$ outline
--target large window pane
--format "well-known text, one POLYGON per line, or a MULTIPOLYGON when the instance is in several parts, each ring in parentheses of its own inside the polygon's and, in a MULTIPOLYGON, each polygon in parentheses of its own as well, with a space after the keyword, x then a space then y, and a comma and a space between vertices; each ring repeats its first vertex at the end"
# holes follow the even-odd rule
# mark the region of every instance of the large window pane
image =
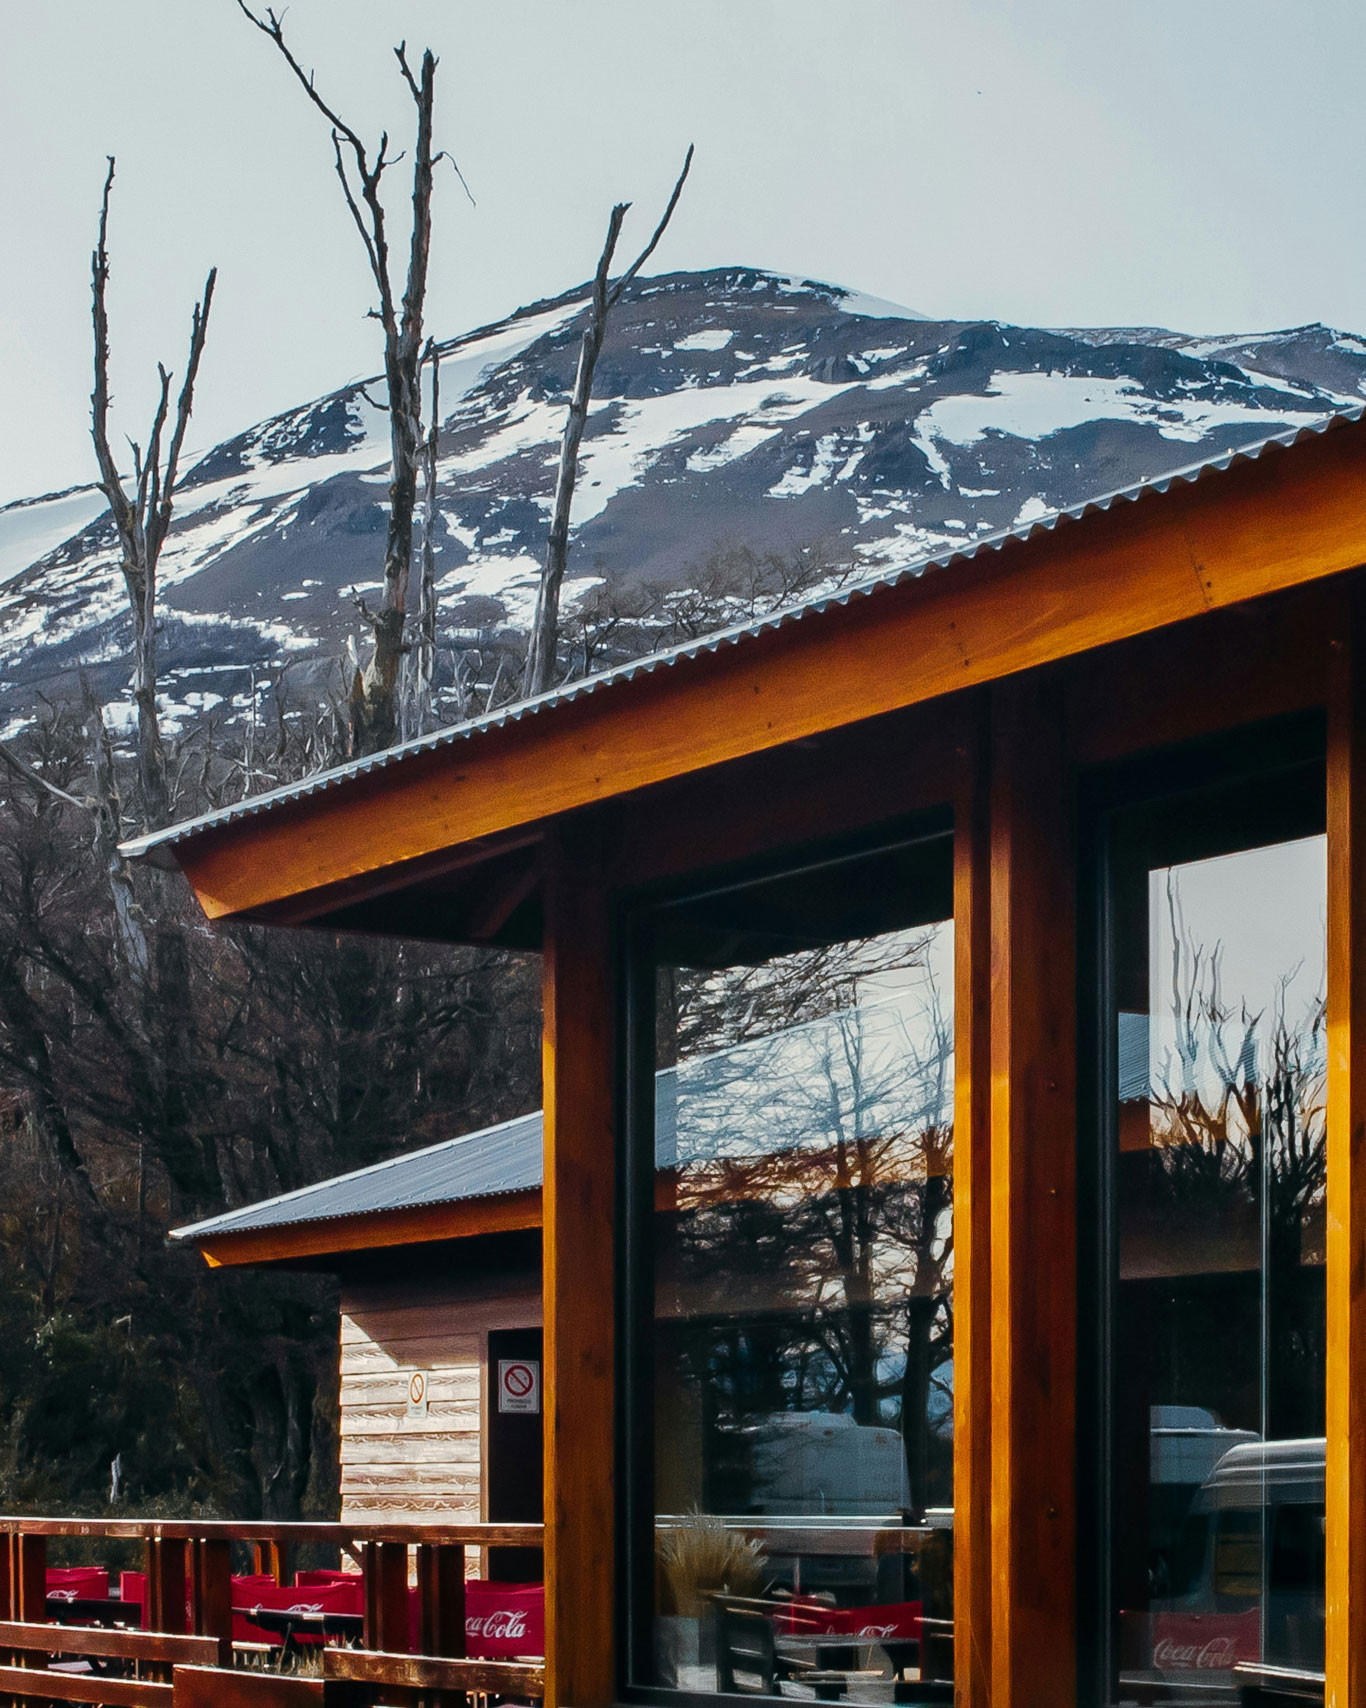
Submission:
POLYGON ((662 923, 655 966, 656 1170, 652 1235, 654 1599, 649 1683, 683 1689, 890 1702, 897 1681, 952 1677, 952 925, 930 915, 943 910, 950 849, 942 840, 736 891, 662 923))
POLYGON ((1113 894, 1114 1040, 1117 1104, 1110 1171, 1114 1265, 1110 1332, 1111 1586, 1118 1699, 1135 1702, 1234 1689, 1260 1665, 1322 1670, 1324 1593, 1325 843, 1321 834, 1210 853, 1218 829, 1192 834, 1200 813, 1168 809, 1121 819, 1113 894))

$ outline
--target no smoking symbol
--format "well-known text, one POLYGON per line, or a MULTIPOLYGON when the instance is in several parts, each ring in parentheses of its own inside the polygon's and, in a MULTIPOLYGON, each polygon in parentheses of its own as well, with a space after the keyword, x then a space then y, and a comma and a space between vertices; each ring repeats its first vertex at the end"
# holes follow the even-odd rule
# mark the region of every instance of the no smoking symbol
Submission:
POLYGON ((508 1359, 499 1361, 498 1382, 498 1409, 505 1413, 540 1413, 540 1365, 538 1360, 508 1359))

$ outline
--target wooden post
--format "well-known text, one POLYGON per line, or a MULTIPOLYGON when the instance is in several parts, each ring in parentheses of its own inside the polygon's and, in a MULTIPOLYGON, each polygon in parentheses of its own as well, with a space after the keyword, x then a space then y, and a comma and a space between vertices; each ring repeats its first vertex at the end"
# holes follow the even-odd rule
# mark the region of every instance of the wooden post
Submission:
POLYGON ((184 1539, 150 1536, 146 1543, 146 1564, 148 1611, 147 1625, 150 1629, 169 1634, 184 1634, 187 1630, 187 1543, 184 1539))
POLYGON ((268 1574, 273 1577, 276 1584, 283 1586, 287 1579, 287 1545, 273 1539, 255 1541, 252 1548, 253 1560, 253 1570, 257 1575, 268 1574))
POLYGON ((12 1574, 11 1594, 14 1620, 24 1622, 46 1622, 46 1537, 21 1531, 16 1534, 12 1574))
POLYGON ((598 1708, 615 1700, 614 1521, 614 1002, 608 906, 599 878, 600 862, 592 830, 570 824, 553 831, 546 850, 543 1029, 544 1172, 543 1226, 546 1632, 547 1701, 555 1707, 598 1708))
POLYGON ((466 1655, 465 1600, 465 1551, 463 1547, 420 1545, 417 1551, 417 1573, 420 1614, 421 1653, 428 1656, 457 1658, 466 1655))
POLYGON ((1062 697, 1036 673, 999 684, 992 696, 991 857, 991 1446, 992 1700, 995 1708, 1070 1708, 1076 1698, 1075 1385, 1076 1381, 1075 926, 1073 811, 1066 777, 1062 697))
POLYGON ((218 1666, 232 1666, 232 1618, 231 1543, 227 1540, 198 1538, 191 1543, 191 1592, 194 1635, 216 1638, 219 1646, 218 1666))
POLYGON ((366 1542, 363 1551, 364 1604, 363 1642, 366 1649, 405 1653, 410 1649, 408 1609, 408 1564, 406 1543, 366 1542))
POLYGON ((1366 1613, 1366 596, 1359 585, 1351 590, 1331 686, 1327 775, 1328 935, 1327 990, 1328 1055, 1326 1297, 1327 1312, 1326 1479, 1326 1708, 1366 1708, 1366 1645, 1361 1636, 1366 1613))
POLYGON ((990 974, 989 710, 985 693, 975 699, 961 748, 954 835, 955 1073, 953 1193, 954 1217, 954 1672, 957 1708, 988 1708, 991 1685, 991 1379, 990 974))

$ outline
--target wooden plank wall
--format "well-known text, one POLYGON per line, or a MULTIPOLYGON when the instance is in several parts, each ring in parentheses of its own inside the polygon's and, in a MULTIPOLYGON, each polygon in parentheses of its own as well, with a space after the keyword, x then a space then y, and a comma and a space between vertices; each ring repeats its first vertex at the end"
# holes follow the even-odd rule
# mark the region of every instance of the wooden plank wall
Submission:
POLYGON ((437 1281, 398 1280, 343 1286, 340 1355, 342 1520, 346 1522, 481 1518, 483 1492, 483 1426, 487 1337, 489 1330, 540 1326, 540 1276, 533 1271, 437 1281), (409 1381, 415 1369, 429 1375, 427 1415, 408 1416, 409 1381))

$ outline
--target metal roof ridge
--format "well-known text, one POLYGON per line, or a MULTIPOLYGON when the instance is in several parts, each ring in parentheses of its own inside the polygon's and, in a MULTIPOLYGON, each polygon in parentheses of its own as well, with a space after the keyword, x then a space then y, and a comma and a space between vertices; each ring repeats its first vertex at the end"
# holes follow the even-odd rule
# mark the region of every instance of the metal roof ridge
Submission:
POLYGON ((929 554, 843 586, 824 596, 782 607, 762 617, 729 626, 562 685, 537 695, 337 766, 121 843, 120 852, 129 860, 145 859, 205 832, 261 814, 277 806, 309 798, 416 755, 437 750, 625 682, 744 641, 922 576, 1058 529, 1062 521, 1074 522, 1123 502, 1135 502, 1259 458, 1273 448, 1285 449, 1334 429, 1361 423, 1366 412, 1366 403, 1341 410, 1123 488, 1114 489, 1031 519, 1022 527, 999 530, 967 544, 929 554))

